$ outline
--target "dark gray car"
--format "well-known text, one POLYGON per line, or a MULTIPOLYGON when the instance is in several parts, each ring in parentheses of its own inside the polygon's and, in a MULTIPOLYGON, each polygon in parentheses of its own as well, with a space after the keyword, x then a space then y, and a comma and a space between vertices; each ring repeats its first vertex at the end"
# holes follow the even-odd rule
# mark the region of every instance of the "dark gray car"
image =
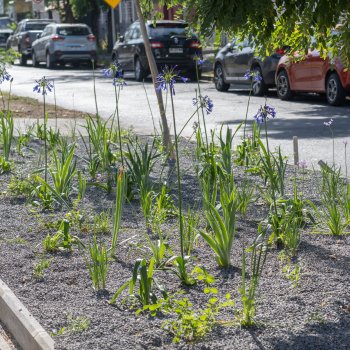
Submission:
POLYGON ((229 88, 231 83, 250 86, 252 82, 243 75, 249 70, 263 79, 257 79, 253 81, 252 92, 254 96, 261 96, 265 94, 268 89, 275 86, 275 71, 280 58, 284 53, 283 49, 279 50, 262 60, 254 55, 254 49, 251 45, 248 40, 240 41, 240 42, 235 39, 220 50, 216 56, 214 66, 214 72, 215 86, 218 91, 227 91, 229 88))

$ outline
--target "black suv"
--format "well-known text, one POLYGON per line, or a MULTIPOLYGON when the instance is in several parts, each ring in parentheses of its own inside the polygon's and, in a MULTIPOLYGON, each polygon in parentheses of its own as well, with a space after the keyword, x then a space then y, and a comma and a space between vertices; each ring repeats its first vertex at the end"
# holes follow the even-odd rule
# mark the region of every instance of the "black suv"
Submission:
MULTIPOLYGON (((176 66, 179 71, 186 71, 186 76, 192 79, 196 79, 196 63, 194 59, 195 55, 201 56, 201 45, 197 36, 192 33, 185 22, 179 21, 161 20, 163 21, 147 21, 146 26, 152 49, 159 70, 165 66, 176 66)), ((140 28, 140 24, 136 20, 127 30, 124 36, 120 36, 119 40, 115 43, 112 54, 112 60, 118 62, 124 71, 134 71, 136 81, 142 81, 149 73, 149 67, 140 28)))

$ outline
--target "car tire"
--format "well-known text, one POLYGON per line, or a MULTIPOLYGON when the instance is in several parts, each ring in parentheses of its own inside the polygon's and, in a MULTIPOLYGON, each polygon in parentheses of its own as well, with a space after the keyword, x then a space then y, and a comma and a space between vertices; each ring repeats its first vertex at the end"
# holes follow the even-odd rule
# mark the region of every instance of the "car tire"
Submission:
POLYGON ((254 76, 252 79, 253 79, 252 86, 252 94, 255 96, 262 96, 266 94, 268 89, 264 81, 262 73, 260 67, 255 67, 250 70, 252 71, 254 76), (257 76, 261 77, 261 80, 254 80, 254 77, 257 76))
POLYGON ((337 106, 343 104, 345 101, 346 96, 346 92, 342 85, 340 80, 337 74, 335 73, 331 73, 328 78, 326 84, 326 95, 327 101, 330 105, 337 106))
POLYGON ((46 54, 46 68, 48 69, 52 69, 54 68, 54 64, 52 60, 52 55, 48 54, 50 53, 48 51, 46 54))
POLYGON ((198 70, 198 78, 197 76, 197 72, 196 70, 192 70, 188 72, 188 78, 192 81, 196 82, 201 79, 202 73, 202 71, 200 70, 198 70))
POLYGON ((283 100, 289 100, 292 98, 293 94, 290 88, 290 84, 288 76, 286 71, 284 70, 283 70, 278 73, 276 81, 277 94, 280 99, 283 100))
POLYGON ((19 58, 19 64, 22 66, 26 66, 27 64, 27 56, 23 54, 21 54, 19 58))
POLYGON ((135 76, 135 80, 139 82, 143 81, 143 80, 147 75, 145 69, 143 67, 139 58, 135 58, 134 67, 135 76))
POLYGON ((39 65, 39 63, 36 56, 35 51, 33 51, 32 54, 32 66, 34 67, 38 67, 39 65))
POLYGON ((215 88, 219 91, 223 92, 228 90, 230 86, 230 84, 224 82, 224 73, 223 68, 221 64, 218 64, 215 66, 214 73, 215 88))

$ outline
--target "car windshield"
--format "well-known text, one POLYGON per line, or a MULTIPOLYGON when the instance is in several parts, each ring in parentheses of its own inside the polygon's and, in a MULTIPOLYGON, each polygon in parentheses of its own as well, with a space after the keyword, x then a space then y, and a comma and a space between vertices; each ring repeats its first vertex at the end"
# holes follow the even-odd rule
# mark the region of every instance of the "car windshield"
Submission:
POLYGON ((90 34, 90 32, 88 28, 86 27, 61 27, 57 29, 57 34, 64 36, 86 36, 90 34))
POLYGON ((31 23, 27 23, 25 27, 25 30, 31 31, 30 30, 36 31, 34 30, 40 31, 44 30, 44 29, 47 25, 51 23, 47 22, 41 23, 43 22, 35 22, 31 23))
POLYGON ((149 36, 152 37, 170 37, 174 35, 186 36, 190 33, 188 33, 188 28, 186 23, 176 23, 178 24, 170 23, 160 23, 155 26, 151 25, 149 25, 149 36))

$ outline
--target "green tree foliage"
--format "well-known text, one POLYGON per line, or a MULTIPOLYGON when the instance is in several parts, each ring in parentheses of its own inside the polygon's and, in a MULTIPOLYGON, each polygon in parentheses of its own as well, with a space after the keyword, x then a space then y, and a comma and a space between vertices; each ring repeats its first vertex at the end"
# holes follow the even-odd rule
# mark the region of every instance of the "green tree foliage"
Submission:
POLYGON ((224 31, 230 35, 236 35, 252 39, 255 43, 259 52, 264 55, 272 52, 278 47, 289 45, 292 49, 304 52, 310 47, 320 50, 322 54, 331 53, 334 57, 339 56, 345 61, 350 60, 350 4, 348 0, 248 0, 172 0, 167 3, 171 5, 176 4, 180 6, 187 20, 200 29, 201 34, 208 35, 215 31, 220 32, 224 31), (337 27, 337 35, 333 32, 337 27))

